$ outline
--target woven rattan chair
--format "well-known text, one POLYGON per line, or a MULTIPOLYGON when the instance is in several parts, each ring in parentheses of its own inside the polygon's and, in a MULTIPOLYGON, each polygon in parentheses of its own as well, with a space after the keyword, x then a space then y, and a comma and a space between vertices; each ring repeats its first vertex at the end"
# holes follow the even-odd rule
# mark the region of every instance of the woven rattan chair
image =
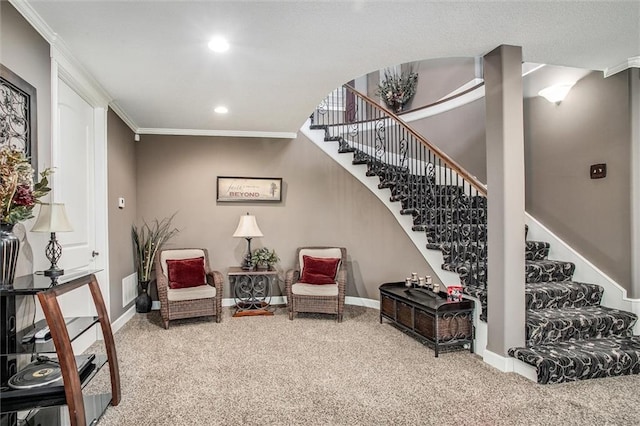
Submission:
POLYGON ((208 253, 206 249, 194 248, 196 249, 171 249, 161 250, 156 257, 155 266, 158 295, 161 306, 161 314, 165 329, 169 328, 169 321, 177 319, 207 316, 213 316, 217 322, 221 322, 221 308, 223 275, 219 272, 210 270, 208 253), (174 289, 169 287, 167 260, 171 259, 175 260, 196 258, 204 255, 204 260, 206 283, 194 287, 174 289))
POLYGON ((302 247, 297 249, 295 269, 287 271, 285 279, 285 284, 289 316, 290 321, 299 312, 336 314, 338 323, 342 321, 345 297, 346 278, 347 276, 346 269, 347 253, 345 248, 333 247, 302 247), (335 279, 335 284, 316 285, 299 282, 303 271, 303 255, 325 258, 341 258, 335 279))

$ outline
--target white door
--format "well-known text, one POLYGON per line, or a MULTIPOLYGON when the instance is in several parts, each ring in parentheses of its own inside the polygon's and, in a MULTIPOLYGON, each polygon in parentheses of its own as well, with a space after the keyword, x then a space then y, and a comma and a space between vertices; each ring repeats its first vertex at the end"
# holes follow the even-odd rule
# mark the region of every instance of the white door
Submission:
MULTIPOLYGON (((63 250, 60 265, 65 271, 65 275, 75 269, 94 269, 95 261, 94 253, 96 234, 95 216, 94 136, 94 109, 63 81, 58 79, 58 129, 57 140, 52 147, 52 164, 54 168, 52 179, 52 201, 64 203, 73 231, 56 234, 63 250)), ((94 312, 89 291, 85 288, 71 292, 62 300, 64 315, 88 315, 94 312)))

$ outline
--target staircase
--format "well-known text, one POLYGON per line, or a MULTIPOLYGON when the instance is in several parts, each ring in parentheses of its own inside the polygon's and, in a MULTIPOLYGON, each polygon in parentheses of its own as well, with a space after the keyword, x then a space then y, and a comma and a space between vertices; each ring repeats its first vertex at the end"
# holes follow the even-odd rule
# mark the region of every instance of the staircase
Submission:
MULTIPOLYGON (((347 85, 331 94, 312 114, 310 128, 324 131, 324 140, 338 142, 339 153, 353 153, 353 164, 366 166, 366 176, 378 176, 378 189, 390 189, 390 201, 399 203, 401 214, 411 216, 413 224, 412 231, 426 234, 428 249, 442 252, 442 269, 458 274, 465 293, 480 301, 480 321, 487 321, 487 200, 485 187, 456 163, 402 122, 393 114, 347 85)), ((571 262, 548 259, 550 246, 548 242, 526 240, 525 263, 526 346, 509 349, 509 355, 535 368, 538 382, 544 384, 640 373, 640 336, 634 336, 632 330, 637 320, 636 314, 602 306, 603 288, 599 285, 572 281, 575 265, 571 262)))

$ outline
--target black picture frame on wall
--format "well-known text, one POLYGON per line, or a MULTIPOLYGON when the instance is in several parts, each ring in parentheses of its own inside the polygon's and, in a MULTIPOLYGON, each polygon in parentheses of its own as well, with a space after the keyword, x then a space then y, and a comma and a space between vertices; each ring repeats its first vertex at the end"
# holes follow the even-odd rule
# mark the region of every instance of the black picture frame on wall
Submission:
POLYGON ((219 176, 217 179, 217 201, 224 202, 250 202, 254 201, 267 202, 280 202, 282 199, 282 178, 250 177, 239 177, 219 176))
POLYGON ((26 156, 30 158, 33 169, 38 172, 37 153, 37 89, 1 63, 0 65, 0 148, 8 146, 25 152, 26 156))

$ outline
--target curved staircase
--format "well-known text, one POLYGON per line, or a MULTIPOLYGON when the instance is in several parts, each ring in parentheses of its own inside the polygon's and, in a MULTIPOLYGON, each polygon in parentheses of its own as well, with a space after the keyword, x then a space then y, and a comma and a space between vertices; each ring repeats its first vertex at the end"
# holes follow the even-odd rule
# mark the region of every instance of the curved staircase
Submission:
MULTIPOLYGON (((366 175, 379 177, 378 189, 390 189, 390 202, 398 202, 401 214, 412 216, 412 231, 426 234, 426 249, 441 251, 443 260, 441 269, 457 273, 465 293, 480 301, 480 320, 486 321, 488 304, 487 295, 487 204, 486 191, 456 163, 413 131, 393 114, 347 85, 331 94, 312 115, 310 128, 324 132, 324 141, 338 142, 338 153, 353 153, 353 164, 367 166, 366 175)), ((539 383, 555 383, 619 375, 640 374, 640 336, 634 336, 632 330, 637 320, 634 313, 602 306, 603 289, 600 285, 571 281, 576 267, 572 262, 548 259, 550 243, 526 240, 525 263, 526 346, 508 349, 509 355, 535 368, 539 383)))

